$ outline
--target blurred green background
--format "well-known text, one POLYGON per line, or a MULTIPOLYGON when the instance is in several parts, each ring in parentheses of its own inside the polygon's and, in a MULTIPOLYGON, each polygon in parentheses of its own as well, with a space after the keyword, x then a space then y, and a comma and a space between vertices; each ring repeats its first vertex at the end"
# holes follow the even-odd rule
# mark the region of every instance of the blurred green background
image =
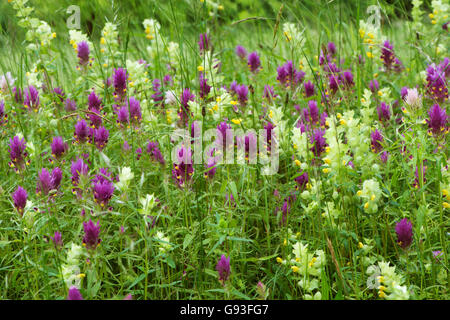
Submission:
MULTIPOLYGON (((65 0, 54 1, 42 0, 30 0, 28 5, 35 8, 34 14, 37 18, 47 21, 56 32, 63 32, 67 31, 66 21, 69 15, 66 11, 70 5, 80 6, 82 31, 97 37, 106 20, 116 22, 133 30, 137 28, 142 31, 142 21, 147 18, 153 17, 160 21, 163 28, 170 28, 174 20, 183 23, 183 27, 198 32, 204 30, 205 25, 199 22, 199 15, 203 14, 202 9, 204 3, 200 0, 96 0, 87 1, 65 0)), ((379 5, 389 19, 402 18, 407 20, 412 4, 407 0, 368 0, 364 1, 346 0, 294 0, 290 1, 272 0, 219 0, 214 3, 222 5, 223 9, 215 19, 217 24, 227 24, 251 17, 264 17, 273 23, 282 4, 284 5, 282 18, 287 20, 294 21, 300 16, 313 18, 321 14, 325 8, 329 8, 338 13, 342 19, 356 18, 359 3, 360 14, 364 14, 369 5, 379 5)), ((24 32, 17 26, 14 11, 10 3, 6 0, 1 0, 0 5, 0 31, 5 35, 19 39, 23 39, 24 32)), ((431 0, 425 0, 424 8, 428 7, 431 0)))

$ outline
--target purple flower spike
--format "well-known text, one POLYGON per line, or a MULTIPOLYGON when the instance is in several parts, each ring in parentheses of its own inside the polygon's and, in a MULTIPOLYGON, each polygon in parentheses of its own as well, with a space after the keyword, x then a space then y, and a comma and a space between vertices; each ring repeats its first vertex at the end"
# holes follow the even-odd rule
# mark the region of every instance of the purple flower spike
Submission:
POLYGON ((207 84, 207 79, 204 78, 203 73, 200 73, 199 79, 200 93, 200 98, 202 99, 207 98, 209 93, 212 87, 207 84))
POLYGON ((302 191, 305 189, 307 182, 308 184, 309 178, 307 172, 304 172, 304 173, 300 175, 294 179, 296 183, 297 184, 296 189, 302 191))
POLYGON ((264 88, 263 98, 264 98, 270 103, 274 100, 272 99, 278 95, 275 95, 273 86, 267 85, 265 85, 264 88))
POLYGON ((93 134, 93 129, 89 127, 85 120, 81 119, 75 126, 74 138, 77 143, 84 143, 91 139, 93 134))
POLYGON ((236 93, 241 106, 245 106, 248 100, 248 87, 245 85, 237 85, 236 88, 236 93))
POLYGON ((375 131, 371 133, 371 147, 372 151, 376 153, 380 152, 383 148, 381 144, 383 141, 383 137, 380 132, 376 129, 375 131))
POLYGON ((88 43, 84 41, 81 42, 77 44, 77 56, 79 60, 79 64, 83 66, 86 66, 89 62, 89 57, 90 51, 88 43))
POLYGON ((57 167, 52 170, 51 177, 52 189, 53 189, 57 190, 59 187, 61 183, 62 177, 62 170, 58 167, 57 167))
POLYGON ((402 249, 406 249, 411 245, 413 238, 412 224, 411 223, 407 218, 405 218, 396 224, 395 230, 397 235, 398 241, 397 241, 399 245, 402 249))
POLYGON ((163 165, 165 164, 165 161, 161 152, 159 148, 159 146, 158 142, 154 142, 150 141, 147 146, 147 153, 151 154, 150 155, 151 160, 156 161, 163 165))
POLYGON ((116 101, 122 101, 125 99, 122 99, 126 96, 127 82, 128 76, 126 70, 122 68, 117 68, 119 69, 114 69, 113 80, 113 84, 115 89, 114 94, 116 101))
POLYGON ((395 55, 393 47, 387 39, 382 46, 381 49, 381 59, 387 71, 392 70, 399 72, 403 67, 401 63, 395 55))
POLYGON ((380 156, 380 160, 384 163, 386 163, 389 157, 389 153, 387 151, 383 151, 385 152, 382 152, 380 156))
POLYGON ((439 104, 435 104, 428 110, 429 119, 426 119, 426 121, 430 130, 435 137, 439 136, 447 132, 448 132, 448 117, 445 110, 440 108, 439 104))
POLYGON ((14 205, 20 215, 22 216, 24 212, 24 209, 26 205, 28 195, 26 190, 20 186, 18 186, 15 192, 12 193, 12 197, 13 199, 14 205))
POLYGON ((386 122, 390 120, 391 115, 390 110, 390 106, 388 105, 384 102, 383 102, 378 106, 377 110, 379 121, 384 122, 386 122))
POLYGON ((106 145, 108 141, 109 137, 109 132, 106 128, 102 127, 99 128, 94 130, 94 142, 96 146, 99 151, 102 151, 103 149, 106 145))
POLYGON ((219 275, 219 281, 221 281, 223 286, 228 279, 230 274, 230 258, 228 258, 224 255, 222 255, 218 262, 216 266, 216 269, 219 275))
POLYGON ((25 96, 24 105, 27 109, 32 110, 37 111, 39 107, 40 100, 39 97, 39 93, 35 87, 31 85, 25 90, 25 96))
POLYGON ((334 43, 333 42, 329 42, 327 46, 328 52, 332 55, 330 56, 334 56, 336 53, 336 47, 334 43))
POLYGON ((253 52, 249 54, 247 62, 250 70, 252 73, 256 73, 259 72, 261 66, 261 62, 257 52, 253 52))
POLYGON ((12 167, 16 167, 18 169, 23 169, 25 165, 25 158, 26 158, 28 154, 26 152, 26 143, 23 137, 21 140, 18 136, 16 136, 12 139, 10 139, 9 149, 11 162, 8 164, 12 167))
POLYGON ((306 82, 304 84, 305 95, 307 98, 313 96, 315 93, 314 84, 310 81, 306 82))
POLYGON ((189 105, 189 101, 194 101, 195 97, 195 95, 191 93, 190 89, 186 88, 187 89, 184 89, 180 98, 181 104, 181 106, 178 114, 180 118, 181 123, 187 126, 188 122, 188 121, 192 114, 191 113, 189 105))
POLYGON ((183 146, 178 150, 177 155, 177 163, 173 164, 172 176, 174 180, 175 180, 179 187, 184 187, 186 183, 190 181, 194 172, 192 161, 192 152, 190 148, 186 148, 183 146))
POLYGON ((80 158, 77 158, 77 160, 72 162, 71 168, 72 180, 73 185, 76 186, 79 184, 80 176, 87 176, 89 172, 89 168, 87 164, 80 158))
POLYGON ((209 50, 209 41, 206 33, 202 34, 201 33, 199 37, 199 41, 198 43, 200 52, 202 53, 209 50))
POLYGON ((243 60, 245 60, 247 57, 247 51, 243 46, 239 45, 237 45, 235 51, 237 56, 243 60))
POLYGON ((63 137, 54 137, 51 144, 52 156, 57 159, 59 160, 67 151, 68 150, 68 146, 66 142, 65 144, 62 138, 63 137))
POLYGON ((97 203, 103 208, 108 205, 109 202, 112 197, 113 194, 115 189, 113 184, 112 182, 105 179, 105 180, 98 182, 93 185, 94 198, 97 203))
POLYGON ((312 146, 310 150, 313 152, 316 157, 319 157, 325 150, 326 145, 327 147, 325 136, 324 138, 325 132, 325 130, 318 129, 314 129, 313 134, 311 138, 311 142, 312 146))
POLYGON ((69 289, 68 294, 68 300, 83 300, 83 298, 79 290, 74 286, 73 286, 69 289))
POLYGON ((142 119, 142 115, 141 111, 140 102, 136 99, 134 97, 130 97, 128 103, 128 105, 130 113, 131 122, 136 126, 138 126, 140 123, 142 119))
MULTIPOLYGON (((374 79, 369 82, 369 87, 372 92, 373 93, 378 92, 379 88, 379 84, 377 80, 375 79, 374 79)), ((407 92, 406 90, 405 97, 407 93, 407 92)))
POLYGON ((449 96, 448 92, 447 83, 447 79, 450 74, 449 58, 445 58, 443 62, 438 65, 432 64, 427 67, 427 83, 426 85, 428 96, 433 99, 439 102, 447 101, 449 96))
POLYGON ((65 102, 65 110, 68 112, 76 111, 77 108, 76 103, 76 102, 69 99, 66 99, 65 102))
POLYGON ((57 231, 54 233, 54 237, 50 237, 54 244, 55 248, 60 249, 63 247, 63 243, 61 233, 57 231))
POLYGON ((38 179, 37 183, 36 192, 37 194, 46 196, 53 188, 52 178, 50 172, 45 168, 43 168, 38 175, 38 179))
POLYGON ((217 127, 217 131, 218 137, 222 136, 222 139, 217 139, 217 148, 223 152, 231 146, 227 144, 227 132, 229 136, 232 129, 231 126, 224 121, 225 122, 221 122, 217 127))
POLYGON ((100 110, 102 109, 102 99, 98 97, 94 91, 92 91, 88 97, 88 108, 89 110, 93 109, 100 110))
POLYGON ((83 246, 84 246, 89 250, 95 250, 99 245, 101 241, 99 237, 100 231, 100 225, 98 220, 96 224, 94 224, 91 219, 87 223, 83 221, 83 226, 85 234, 83 238, 83 246))

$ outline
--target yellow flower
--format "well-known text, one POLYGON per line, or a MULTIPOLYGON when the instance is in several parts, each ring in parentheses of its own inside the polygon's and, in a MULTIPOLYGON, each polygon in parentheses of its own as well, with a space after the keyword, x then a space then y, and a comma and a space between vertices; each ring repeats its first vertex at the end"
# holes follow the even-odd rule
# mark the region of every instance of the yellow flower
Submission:
POLYGON ((203 66, 198 66, 198 68, 197 68, 199 72, 205 71, 204 70, 203 66))
POLYGON ((373 58, 374 57, 372 53, 373 52, 368 52, 366 53, 368 58, 373 58))
POLYGON ((239 125, 240 124, 242 120, 240 119, 232 119, 231 121, 235 124, 239 125))
POLYGON ((283 258, 277 257, 276 260, 278 263, 282 263, 283 260, 281 259, 283 258))
POLYGON ((364 243, 360 242, 359 241, 358 246, 360 249, 363 248, 363 244, 364 243))
POLYGON ((296 266, 292 266, 291 268, 294 273, 297 273, 299 270, 300 269, 296 266))

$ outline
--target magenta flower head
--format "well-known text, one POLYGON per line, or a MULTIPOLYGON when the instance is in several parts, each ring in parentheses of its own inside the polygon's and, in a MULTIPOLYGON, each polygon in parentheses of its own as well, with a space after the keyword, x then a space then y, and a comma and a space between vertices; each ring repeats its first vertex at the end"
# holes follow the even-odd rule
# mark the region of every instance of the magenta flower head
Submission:
POLYGON ((309 102, 308 100, 308 106, 309 110, 308 115, 309 116, 308 119, 304 119, 306 120, 313 124, 317 123, 319 120, 319 110, 317 104, 318 103, 314 100, 310 100, 309 102))
MULTIPOLYGON (((379 84, 377 80, 375 79, 374 79, 369 82, 369 87, 372 92, 373 93, 378 92, 379 88, 379 84)), ((405 95, 407 94, 407 90, 405 94, 405 95)))
POLYGON ((192 153, 191 149, 183 146, 177 150, 177 157, 176 162, 173 163, 172 177, 175 180, 179 187, 184 187, 186 183, 190 181, 194 172, 192 161, 192 153))
POLYGON ((199 38, 199 42, 198 42, 200 53, 202 53, 209 50, 209 41, 207 35, 207 33, 203 33, 205 34, 200 34, 199 38))
POLYGON ((114 94, 116 101, 123 101, 123 99, 126 95, 127 83, 128 76, 126 70, 122 68, 117 68, 119 69, 114 69, 113 80, 113 84, 115 89, 114 94))
POLYGON ((89 94, 88 99, 88 109, 90 110, 92 109, 101 110, 103 106, 102 105, 102 99, 96 95, 95 91, 94 90, 89 94))
POLYGON ((4 106, 4 102, 2 99, 0 102, 0 126, 3 126, 7 124, 8 120, 8 116, 5 112, 4 106))
POLYGON ((347 70, 346 72, 345 70, 342 76, 342 81, 344 85, 345 88, 350 88, 354 86, 353 76, 352 72, 347 70))
POLYGON ((81 42, 77 44, 77 56, 79 60, 79 64, 83 66, 86 66, 89 62, 89 57, 90 51, 88 43, 84 41, 81 42))
POLYGON ((315 129, 313 130, 313 134, 311 137, 311 142, 312 146, 310 150, 313 152, 316 157, 318 157, 324 152, 327 145, 326 140, 324 136, 325 134, 325 130, 319 129, 315 129))
POLYGON ((75 141, 82 144, 92 139, 93 133, 93 129, 89 127, 85 120, 81 119, 75 126, 75 130, 74 135, 75 141))
POLYGON ((390 106, 385 103, 386 102, 381 102, 381 103, 377 108, 378 117, 379 121, 384 122, 386 122, 390 120, 391 115, 390 110, 390 106))
POLYGON ((429 129, 435 137, 439 136, 443 134, 448 133, 449 128, 448 127, 448 117, 444 108, 442 110, 438 104, 434 104, 428 111, 429 119, 426 119, 426 123, 428 124, 429 129))
POLYGON ((398 243, 401 248, 406 249, 411 245, 413 238, 412 224, 411 223, 406 217, 396 224, 395 230, 397 235, 398 243))
POLYGON ((18 136, 13 137, 15 138, 9 139, 9 155, 11 159, 11 161, 9 165, 12 167, 16 167, 23 168, 26 156, 28 155, 25 150, 26 148, 25 138, 20 139, 18 136))
POLYGON ((44 167, 38 175, 38 179, 37 183, 36 192, 38 194, 48 195, 49 192, 53 189, 52 184, 52 180, 50 172, 45 168, 44 167))
POLYGON ((296 186, 296 190, 298 190, 303 191, 305 188, 309 180, 308 174, 309 173, 305 172, 304 173, 296 177, 294 180, 295 181, 297 185, 296 186))
POLYGON ((80 180, 80 176, 87 177, 89 172, 89 168, 87 164, 80 158, 76 158, 78 159, 76 161, 72 161, 71 170, 72 178, 72 183, 75 187, 79 184, 80 180))
POLYGON ((61 249, 63 247, 63 243, 61 233, 57 231, 54 233, 54 237, 50 237, 53 242, 56 249, 61 249))
POLYGON ((108 141, 109 137, 109 132, 105 127, 101 127, 99 128, 94 130, 94 142, 98 150, 102 151, 103 149, 106 145, 108 141))
POLYGON ((38 109, 40 101, 39 97, 39 93, 37 89, 34 86, 30 85, 25 91, 25 96, 24 105, 27 109, 31 110, 33 109, 36 113, 38 109))
POLYGON ((219 275, 219 281, 221 281, 223 286, 228 279, 230 274, 230 258, 226 258, 226 256, 224 255, 222 255, 218 262, 216 266, 216 269, 219 275))
POLYGON ((138 126, 142 119, 142 115, 141 111, 140 102, 136 99, 134 97, 130 97, 128 101, 128 106, 130 114, 131 121, 134 125, 138 126))
POLYGON ((336 53, 336 47, 334 43, 333 42, 329 42, 327 46, 328 52, 329 54, 330 52, 331 56, 334 56, 336 53))
POLYGON ((383 137, 380 132, 377 129, 371 133, 371 147, 372 151, 376 153, 380 152, 383 148, 381 143, 383 142, 383 137))
POLYGON ((83 226, 85 234, 82 241, 83 245, 84 246, 89 250, 95 250, 99 245, 101 241, 99 237, 100 231, 100 225, 98 220, 96 224, 94 224, 90 219, 87 223, 83 221, 83 226))
POLYGON ((208 158, 206 165, 205 163, 205 168, 206 170, 204 174, 204 178, 207 178, 212 179, 214 176, 216 172, 216 167, 217 163, 216 162, 215 157, 212 157, 208 158))
POLYGON ((189 101, 194 101, 195 97, 195 95, 191 93, 190 89, 187 88, 183 90, 183 91, 180 98, 181 106, 178 114, 180 118, 181 123, 187 126, 189 118, 192 114, 191 113, 189 105, 189 101))
POLYGON ((126 106, 121 106, 117 112, 117 122, 123 126, 128 126, 129 122, 129 116, 128 107, 126 106))
POLYGON ((163 165, 165 164, 165 161, 163 156, 159 148, 159 146, 158 142, 154 141, 156 142, 149 141, 146 150, 150 155, 151 160, 156 161, 163 165))
POLYGON ((62 138, 62 137, 57 136, 59 137, 54 137, 51 144, 52 156, 57 159, 59 160, 64 154, 68 150, 68 146, 66 142, 65 144, 62 138))
POLYGON ((389 153, 386 151, 382 152, 380 155, 380 159, 383 163, 387 163, 389 157, 389 153))
POLYGON ((315 93, 314 84, 310 81, 306 82, 305 81, 304 86, 305 96, 308 97, 313 96, 315 93))
POLYGON ((251 52, 248 57, 247 62, 249 69, 252 73, 256 73, 259 72, 261 66, 261 62, 257 52, 251 52))
POLYGON ((22 104, 24 100, 23 94, 25 93, 19 88, 18 87, 14 87, 12 91, 12 92, 14 96, 14 101, 19 104, 22 104))
POLYGON ((16 190, 12 193, 12 197, 14 204, 14 206, 20 215, 22 216, 24 212, 24 209, 26 205, 28 195, 26 190, 20 186, 18 186, 16 190))
POLYGON ((238 100, 239 101, 241 106, 245 106, 248 100, 248 87, 245 85, 237 85, 236 88, 236 92, 238 100))
POLYGON ((112 197, 113 194, 115 189, 113 183, 110 181, 106 179, 103 180, 98 182, 93 185, 94 198, 97 204, 99 204, 102 208, 108 205, 109 202, 112 197))
POLYGON ((67 112, 71 112, 76 110, 77 109, 76 102, 72 100, 71 101, 68 97, 68 99, 66 99, 64 103, 65 105, 65 109, 67 112))
POLYGON ((207 79, 204 78, 203 73, 200 73, 199 78, 199 82, 200 90, 199 94, 201 99, 207 98, 209 93, 212 87, 207 84, 207 79))
POLYGON ((434 64, 432 64, 427 67, 427 79, 426 77, 427 82, 426 86, 429 97, 439 102, 443 102, 447 100, 449 96, 448 91, 446 78, 449 77, 450 70, 449 61, 447 57, 442 63, 437 66, 434 64))
POLYGON ((274 90, 273 86, 267 85, 264 86, 263 98, 267 100, 270 104, 273 100, 273 98, 277 96, 274 91, 274 90))
POLYGON ((77 287, 73 286, 69 289, 68 293, 68 297, 67 300, 83 300, 83 298, 80 292, 77 287))
POLYGON ((392 70, 399 72, 403 67, 401 63, 395 55, 393 47, 387 39, 383 44, 381 48, 381 59, 387 71, 392 70))
POLYGON ((217 126, 217 140, 216 145, 219 150, 221 150, 222 154, 227 149, 232 146, 232 141, 229 142, 231 143, 227 143, 227 137, 231 134, 232 136, 232 127, 224 121, 217 126))
POLYGON ((235 49, 235 52, 238 57, 243 60, 247 58, 247 53, 246 49, 242 46, 241 45, 237 45, 235 49))

